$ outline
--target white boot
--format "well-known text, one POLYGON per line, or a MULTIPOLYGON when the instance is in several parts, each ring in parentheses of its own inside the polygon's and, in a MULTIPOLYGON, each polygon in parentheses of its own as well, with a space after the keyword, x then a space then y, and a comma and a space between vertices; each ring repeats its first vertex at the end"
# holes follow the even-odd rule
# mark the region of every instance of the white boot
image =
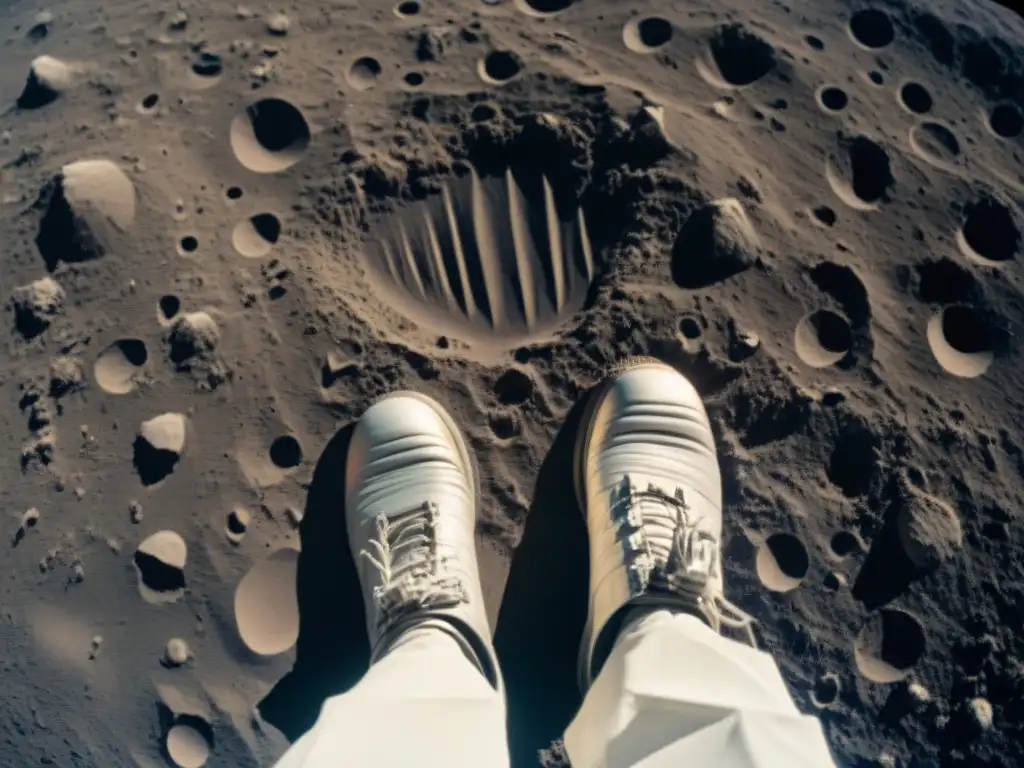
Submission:
POLYGON ((720 543, 722 528, 721 480, 713 436, 701 398, 689 381, 673 369, 657 360, 641 358, 625 363, 592 393, 583 417, 574 458, 576 494, 587 519, 590 548, 589 614, 581 646, 579 676, 581 689, 587 691, 612 649, 624 617, 635 607, 656 606, 697 615, 718 632, 723 626, 745 630, 747 640, 754 644, 750 618, 724 600, 720 543))
POLYGON ((504 690, 486 616, 475 548, 475 528, 479 494, 475 469, 462 435, 451 418, 437 402, 418 393, 401 392, 385 396, 366 411, 355 428, 349 450, 346 471, 346 509, 348 534, 363 593, 373 663, 386 654, 395 640, 411 627, 431 624, 452 635, 496 690, 504 690))

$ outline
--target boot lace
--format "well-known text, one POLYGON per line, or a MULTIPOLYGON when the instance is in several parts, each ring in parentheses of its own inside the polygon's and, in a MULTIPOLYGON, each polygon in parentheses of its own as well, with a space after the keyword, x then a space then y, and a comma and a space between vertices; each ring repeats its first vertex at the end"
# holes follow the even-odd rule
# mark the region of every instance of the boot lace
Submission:
POLYGON ((377 535, 369 541, 370 549, 363 549, 359 554, 377 569, 383 582, 373 590, 378 627, 407 615, 425 611, 449 609, 469 600, 461 579, 444 574, 447 559, 438 551, 437 542, 438 507, 430 501, 396 513, 378 515, 375 520, 377 535))
POLYGON ((612 515, 618 528, 619 537, 632 556, 628 558, 630 587, 634 594, 667 593, 679 598, 686 606, 702 615, 717 633, 724 628, 738 632, 752 647, 758 647, 753 630, 754 619, 711 587, 720 574, 719 542, 713 535, 697 527, 698 519, 692 519, 681 487, 670 495, 651 483, 646 490, 637 488, 627 474, 611 506, 612 515), (651 541, 649 531, 653 528, 673 531, 669 546, 651 541))

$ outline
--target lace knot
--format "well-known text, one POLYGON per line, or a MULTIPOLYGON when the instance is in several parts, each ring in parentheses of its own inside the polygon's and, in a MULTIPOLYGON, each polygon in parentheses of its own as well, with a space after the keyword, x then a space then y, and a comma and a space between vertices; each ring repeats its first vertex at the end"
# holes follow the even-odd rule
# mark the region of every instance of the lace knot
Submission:
POLYGON ((750 645, 757 647, 753 631, 754 619, 725 598, 714 586, 720 576, 719 540, 714 535, 698 527, 700 519, 692 515, 682 488, 678 488, 670 495, 653 484, 639 490, 627 474, 611 503, 611 512, 627 555, 631 591, 637 595, 650 592, 671 594, 705 618, 714 630, 720 632, 725 628, 739 631, 750 645), (648 532, 653 528, 670 532, 669 544, 653 541, 648 532))
POLYGON ((375 518, 376 536, 368 542, 371 549, 363 549, 359 554, 377 569, 381 577, 381 584, 373 589, 373 596, 378 612, 378 625, 389 623, 400 617, 417 612, 451 608, 468 601, 468 595, 460 578, 444 574, 447 558, 439 553, 437 531, 439 516, 436 504, 425 502, 412 508, 393 513, 381 513, 375 518))

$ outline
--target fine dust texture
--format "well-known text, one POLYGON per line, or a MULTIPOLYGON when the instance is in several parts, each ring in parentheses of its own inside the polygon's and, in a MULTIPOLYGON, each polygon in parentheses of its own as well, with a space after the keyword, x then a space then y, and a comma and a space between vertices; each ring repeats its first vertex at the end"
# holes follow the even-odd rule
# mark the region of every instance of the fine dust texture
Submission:
POLYGON ((988 0, 623 3, 616 0, 390 0, 275 6, 248 3, 86 4, 56 0, 46 5, 0 2, 0 254, 2 497, 8 520, 4 591, 0 765, 270 766, 314 721, 326 695, 349 688, 366 668, 364 615, 344 538, 346 431, 382 393, 412 389, 438 398, 468 435, 482 481, 478 528, 484 595, 505 658, 546 659, 543 687, 507 680, 517 766, 548 760, 579 695, 573 681, 576 607, 585 606, 586 550, 572 498, 569 460, 576 403, 616 364, 638 355, 658 358, 687 375, 706 402, 716 434, 725 504, 722 561, 727 597, 756 618, 759 644, 773 651, 798 710, 819 715, 840 766, 1024 766, 1021 482, 1024 477, 1023 278, 1024 244, 1024 20, 988 0), (556 584, 526 611, 514 598, 556 584))

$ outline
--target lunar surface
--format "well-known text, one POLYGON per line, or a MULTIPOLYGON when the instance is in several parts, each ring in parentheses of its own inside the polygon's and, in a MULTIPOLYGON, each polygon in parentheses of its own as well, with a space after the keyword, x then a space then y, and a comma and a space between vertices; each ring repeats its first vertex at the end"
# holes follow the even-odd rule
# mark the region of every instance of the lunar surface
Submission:
POLYGON ((463 430, 482 470, 478 547, 487 606, 506 677, 514 765, 564 765, 558 739, 580 703, 573 666, 586 608, 586 539, 571 485, 571 450, 583 396, 616 362, 644 354, 684 372, 706 400, 718 444, 726 501, 723 552, 727 596, 757 619, 758 644, 774 653, 798 708, 819 717, 840 766, 1018 766, 1024 763, 1024 374, 1024 21, 993 2, 540 0, 343 0, 293 5, 13 0, 0 5, 0 494, 8 528, 0 602, 0 765, 268 767, 311 726, 325 698, 351 688, 369 662, 363 608, 344 528, 344 455, 353 423, 378 396, 413 389, 443 402, 463 430))

